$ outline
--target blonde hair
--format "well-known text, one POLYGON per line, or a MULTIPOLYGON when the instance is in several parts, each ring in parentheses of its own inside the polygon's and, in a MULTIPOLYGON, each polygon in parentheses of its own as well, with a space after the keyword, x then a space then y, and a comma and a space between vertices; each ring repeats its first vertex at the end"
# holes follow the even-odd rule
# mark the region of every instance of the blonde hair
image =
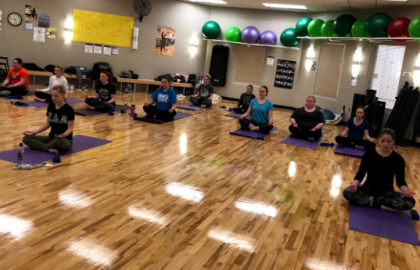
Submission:
POLYGON ((202 77, 207 77, 210 81, 211 79, 211 75, 209 74, 207 74, 202 77))
POLYGON ((64 74, 64 70, 62 66, 58 65, 57 65, 54 67, 60 69, 62 77, 64 74))
POLYGON ((62 85, 57 85, 53 86, 52 90, 56 90, 60 92, 59 93, 65 96, 66 94, 66 86, 62 85))

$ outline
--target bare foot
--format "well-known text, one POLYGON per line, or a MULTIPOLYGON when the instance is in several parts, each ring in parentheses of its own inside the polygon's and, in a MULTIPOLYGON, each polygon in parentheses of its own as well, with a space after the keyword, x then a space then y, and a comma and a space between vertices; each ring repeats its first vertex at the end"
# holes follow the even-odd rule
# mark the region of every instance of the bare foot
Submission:
POLYGON ((94 107, 87 105, 86 104, 86 108, 93 110, 94 110, 94 107))
POLYGON ((40 102, 45 102, 46 100, 45 99, 41 99, 36 97, 37 98, 34 98, 35 101, 40 102))
POLYGON ((392 212, 399 214, 401 214, 401 211, 393 209, 383 205, 381 205, 381 210, 384 210, 392 212))
POLYGON ((55 149, 49 149, 49 152, 54 154, 59 155, 58 151, 55 149))
POLYGON ((259 131, 259 127, 257 126, 255 126, 252 124, 249 125, 250 130, 255 131, 259 131))

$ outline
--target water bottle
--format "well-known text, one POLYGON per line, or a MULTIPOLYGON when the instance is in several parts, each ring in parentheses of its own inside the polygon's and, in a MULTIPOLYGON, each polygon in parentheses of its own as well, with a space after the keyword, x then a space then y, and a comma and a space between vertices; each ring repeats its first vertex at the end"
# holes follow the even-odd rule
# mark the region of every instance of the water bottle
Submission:
POLYGON ((24 161, 24 150, 23 145, 24 144, 20 143, 17 153, 17 163, 18 165, 22 165, 24 161))
POLYGON ((127 114, 128 108, 128 104, 126 101, 124 104, 124 110, 123 108, 125 114, 126 112, 127 114))
POLYGON ((130 117, 134 117, 135 115, 135 105, 134 104, 131 106, 130 117))

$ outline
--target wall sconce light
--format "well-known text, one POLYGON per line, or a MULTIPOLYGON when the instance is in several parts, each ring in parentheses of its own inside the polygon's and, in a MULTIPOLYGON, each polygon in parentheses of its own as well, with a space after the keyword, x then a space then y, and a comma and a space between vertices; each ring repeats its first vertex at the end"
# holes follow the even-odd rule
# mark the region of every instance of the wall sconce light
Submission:
POLYGON ((416 61, 414 74, 413 77, 413 83, 415 86, 419 86, 420 84, 420 52, 419 54, 416 61))
POLYGON ((137 27, 133 27, 132 42, 132 49, 138 49, 138 42, 139 32, 139 28, 137 27))
POLYGON ((73 37, 73 30, 74 26, 73 21, 71 17, 69 17, 66 19, 65 26, 65 43, 70 44, 73 37))
POLYGON ((361 64, 362 56, 362 52, 359 48, 358 50, 356 50, 353 60, 352 72, 352 76, 357 78, 357 77, 359 73, 361 64))
POLYGON ((198 48, 198 39, 196 34, 193 34, 190 40, 190 56, 193 57, 196 55, 198 48))
POLYGON ((310 70, 313 62, 314 56, 314 50, 313 46, 309 46, 307 52, 306 56, 305 68, 307 71, 310 70))

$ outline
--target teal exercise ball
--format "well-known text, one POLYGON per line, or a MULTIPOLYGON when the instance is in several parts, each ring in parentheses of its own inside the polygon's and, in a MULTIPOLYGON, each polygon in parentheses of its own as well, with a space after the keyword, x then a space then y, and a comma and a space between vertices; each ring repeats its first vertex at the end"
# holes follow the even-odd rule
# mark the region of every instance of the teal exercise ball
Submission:
POLYGON ((324 22, 321 28, 321 35, 324 37, 336 37, 336 33, 335 35, 333 28, 334 20, 329 20, 325 22, 324 22))
MULTIPOLYGON (((352 36, 355 37, 369 37, 369 36, 366 31, 365 24, 366 24, 366 20, 364 19, 360 19, 362 20, 357 20, 353 25, 351 29, 352 36)), ((367 39, 358 39, 361 41, 365 41, 367 39)))
POLYGON ((203 25, 202 30, 203 37, 207 39, 216 39, 220 36, 221 30, 221 29, 218 23, 213 21, 208 21, 203 25))
POLYGON ((307 29, 309 24, 312 20, 312 18, 306 17, 304 17, 299 20, 296 25, 296 35, 299 36, 308 36, 308 32, 307 29))
POLYGON ((283 46, 293 47, 297 47, 299 45, 300 41, 300 39, 297 39, 296 34, 296 30, 293 28, 286 28, 282 33, 280 37, 280 41, 283 46))
POLYGON ((313 19, 309 24, 307 29, 310 36, 313 37, 320 37, 322 36, 321 31, 321 29, 324 23, 324 21, 320 19, 313 19))
POLYGON ((377 13, 375 14, 374 14, 368 18, 365 24, 367 34, 371 37, 388 37, 387 29, 389 24, 391 23, 392 19, 388 14, 382 13, 377 13))
MULTIPOLYGON (((408 32, 410 36, 416 38, 420 38, 420 16, 415 18, 410 22, 410 23, 408 27, 408 32)), ((420 40, 415 40, 416 42, 420 42, 420 40)))
POLYGON ((237 27, 231 27, 227 29, 225 33, 225 38, 227 41, 236 42, 241 42, 241 30, 237 27))
POLYGON ((350 37, 352 36, 351 31, 352 26, 356 20, 357 19, 353 16, 349 14, 345 14, 336 18, 336 19, 333 25, 333 29, 335 34, 339 37, 350 37))

